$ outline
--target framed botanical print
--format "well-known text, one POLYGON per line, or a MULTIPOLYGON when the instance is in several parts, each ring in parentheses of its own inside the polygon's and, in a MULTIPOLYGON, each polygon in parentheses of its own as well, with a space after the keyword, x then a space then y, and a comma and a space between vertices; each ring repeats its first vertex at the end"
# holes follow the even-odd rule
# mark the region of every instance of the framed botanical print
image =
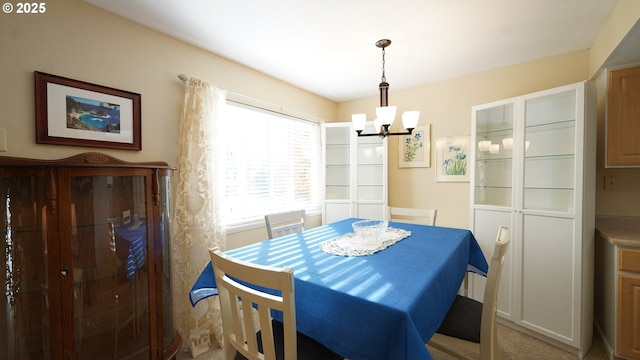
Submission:
POLYGON ((419 126, 414 129, 410 135, 402 135, 399 139, 399 168, 430 167, 430 124, 423 126, 419 126))
POLYGON ((466 182, 470 181, 469 168, 469 150, 470 136, 458 136, 456 137, 443 137, 438 139, 436 143, 436 182, 466 182))

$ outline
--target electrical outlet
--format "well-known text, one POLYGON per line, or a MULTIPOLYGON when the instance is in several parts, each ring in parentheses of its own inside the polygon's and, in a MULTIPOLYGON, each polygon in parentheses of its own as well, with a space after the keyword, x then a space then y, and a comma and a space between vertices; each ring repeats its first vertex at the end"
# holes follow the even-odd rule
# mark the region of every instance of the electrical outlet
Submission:
POLYGON ((612 191, 616 190, 615 180, 615 176, 610 175, 606 175, 608 176, 605 176, 605 185, 604 190, 607 191, 612 191))

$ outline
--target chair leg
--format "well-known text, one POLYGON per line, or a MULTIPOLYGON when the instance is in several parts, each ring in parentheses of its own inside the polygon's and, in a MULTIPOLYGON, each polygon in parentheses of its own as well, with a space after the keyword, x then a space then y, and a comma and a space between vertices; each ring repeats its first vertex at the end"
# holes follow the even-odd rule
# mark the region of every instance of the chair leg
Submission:
POLYGON ((431 347, 440 351, 455 358, 465 360, 475 360, 475 359, 465 356, 448 348, 448 347, 440 345, 440 344, 430 342, 430 343, 427 344, 427 347, 431 347))
POLYGON ((497 324, 494 322, 491 329, 492 333, 491 340, 485 346, 481 346, 480 351, 480 360, 500 360, 500 353, 498 345, 497 328, 497 324))
POLYGON ((466 272, 464 277, 463 284, 463 296, 468 297, 468 286, 469 276, 469 272, 466 272))

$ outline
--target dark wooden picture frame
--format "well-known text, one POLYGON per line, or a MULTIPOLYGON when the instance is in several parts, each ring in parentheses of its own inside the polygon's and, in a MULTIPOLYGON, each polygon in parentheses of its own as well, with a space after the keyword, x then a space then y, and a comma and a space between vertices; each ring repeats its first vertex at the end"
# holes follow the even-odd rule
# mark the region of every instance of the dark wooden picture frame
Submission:
POLYGON ((116 89, 35 71, 36 136, 36 144, 49 144, 106 148, 141 151, 141 94, 116 89))

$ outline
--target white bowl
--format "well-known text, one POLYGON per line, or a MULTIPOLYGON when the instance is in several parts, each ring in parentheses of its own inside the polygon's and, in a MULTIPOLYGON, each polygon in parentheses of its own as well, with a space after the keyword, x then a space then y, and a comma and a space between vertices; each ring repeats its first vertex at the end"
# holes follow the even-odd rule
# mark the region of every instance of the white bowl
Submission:
POLYGON ((387 230, 388 222, 383 220, 360 220, 353 223, 352 226, 355 234, 363 239, 363 241, 375 241, 379 240, 380 236, 387 230))

